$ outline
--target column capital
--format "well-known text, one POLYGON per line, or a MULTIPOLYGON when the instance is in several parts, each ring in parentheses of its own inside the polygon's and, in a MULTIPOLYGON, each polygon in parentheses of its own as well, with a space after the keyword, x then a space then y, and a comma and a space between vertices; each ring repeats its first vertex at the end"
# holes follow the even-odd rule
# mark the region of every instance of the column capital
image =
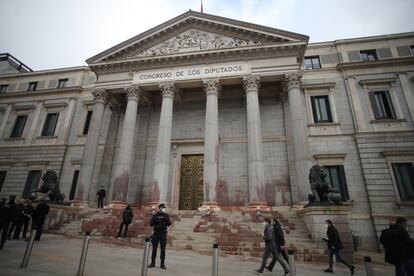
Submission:
POLYGON ((162 98, 166 98, 168 97, 173 99, 175 95, 176 91, 174 82, 164 82, 159 84, 159 89, 160 87, 161 91, 162 98))
POLYGON ((92 96, 93 95, 95 103, 96 102, 100 102, 104 104, 106 104, 109 99, 109 95, 106 90, 105 88, 93 88, 91 92, 92 96))
POLYGON ((127 93, 127 97, 128 101, 131 100, 133 100, 138 101, 139 99, 143 94, 143 92, 139 85, 134 84, 134 85, 129 86, 123 89, 127 93))
POLYGON ((289 90, 293 88, 300 88, 300 87, 302 83, 302 78, 303 74, 300 72, 293 72, 295 73, 291 73, 285 74, 284 87, 284 89, 288 91, 289 90))
POLYGON ((246 92, 249 90, 254 90, 258 91, 260 87, 261 83, 260 82, 260 76, 258 75, 249 75, 243 77, 243 85, 246 92))
POLYGON ((218 95, 221 91, 221 86, 218 78, 209 78, 207 79, 203 79, 204 90, 206 94, 206 95, 211 94, 213 94, 218 95))

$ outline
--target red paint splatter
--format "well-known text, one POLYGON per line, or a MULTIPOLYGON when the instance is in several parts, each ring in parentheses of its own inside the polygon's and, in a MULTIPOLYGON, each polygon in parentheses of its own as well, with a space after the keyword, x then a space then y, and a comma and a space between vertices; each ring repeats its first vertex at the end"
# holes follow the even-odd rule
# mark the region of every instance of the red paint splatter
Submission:
POLYGON ((119 201, 123 201, 123 202, 127 201, 128 186, 129 178, 129 173, 128 171, 124 171, 116 178, 114 182, 114 186, 112 196, 112 200, 119 201))
POLYGON ((152 197, 152 201, 155 202, 159 202, 160 198, 160 189, 158 183, 157 179, 156 181, 155 179, 153 185, 152 197))

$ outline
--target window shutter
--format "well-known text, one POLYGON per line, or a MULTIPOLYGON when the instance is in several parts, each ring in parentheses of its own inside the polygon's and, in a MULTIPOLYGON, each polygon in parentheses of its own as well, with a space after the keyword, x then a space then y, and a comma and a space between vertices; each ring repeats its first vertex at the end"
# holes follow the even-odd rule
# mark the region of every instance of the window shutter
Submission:
POLYGON ((379 58, 392 58, 391 50, 388 48, 379 48, 381 49, 377 49, 378 55, 379 53, 379 58))
POLYGON ((371 101, 371 106, 372 106, 375 118, 377 119, 381 117, 378 105, 377 104, 375 93, 376 92, 369 92, 369 96, 371 101))
POLYGON ((389 92, 390 91, 385 91, 385 95, 387 100, 387 105, 388 103, 389 111, 392 113, 390 114, 392 118, 396 118, 395 110, 394 110, 391 98, 389 92))
POLYGON ((398 53, 400 57, 411 56, 411 51, 409 46, 398 46, 396 47, 398 52, 398 53))
POLYGON ((360 56, 360 52, 358 51, 350 51, 346 54, 348 54, 349 61, 359 61, 361 60, 360 56))

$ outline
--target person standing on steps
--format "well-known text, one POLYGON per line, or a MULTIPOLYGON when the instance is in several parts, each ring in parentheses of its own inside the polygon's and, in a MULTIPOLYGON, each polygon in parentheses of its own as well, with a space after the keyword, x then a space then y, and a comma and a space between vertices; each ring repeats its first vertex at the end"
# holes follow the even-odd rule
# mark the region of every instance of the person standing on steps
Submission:
POLYGON ((255 271, 260 274, 264 272, 265 266, 269 271, 270 269, 266 265, 267 260, 270 256, 271 255, 273 256, 273 260, 276 260, 280 262, 285 272, 284 275, 286 275, 289 273, 289 269, 281 258, 279 253, 277 252, 277 248, 274 235, 273 227, 271 223, 271 219, 269 218, 265 218, 265 222, 263 223, 264 227, 264 231, 263 238, 265 242, 265 249, 262 260, 261 267, 255 271))
POLYGON ((133 216, 133 212, 129 204, 128 204, 126 208, 123 211, 122 217, 122 221, 120 225, 120 228, 118 233, 117 238, 120 238, 123 227, 125 226, 125 228, 123 238, 124 240, 127 236, 128 227, 132 222, 133 216))
POLYGON ((281 224, 279 222, 275 217, 272 224, 273 226, 274 237, 276 245, 277 255, 278 253, 278 258, 273 257, 271 262, 269 266, 266 267, 267 270, 272 271, 277 261, 281 263, 282 267, 287 267, 286 263, 289 263, 288 257, 284 248, 285 242, 284 235, 281 224), (286 262, 285 264, 281 258, 280 258, 280 254, 286 262))
POLYGON ((100 186, 100 189, 98 190, 96 195, 98 199, 98 208, 103 208, 104 199, 106 196, 106 192, 103 186, 100 186))
POLYGON ((342 263, 350 269, 351 275, 353 275, 355 270, 354 266, 348 263, 344 260, 342 258, 339 251, 343 249, 343 247, 339 234, 337 230, 333 225, 332 221, 330 220, 326 220, 325 223, 326 223, 327 231, 327 238, 322 239, 327 242, 329 261, 329 267, 323 271, 330 273, 333 273, 333 258, 334 254, 337 262, 341 262, 342 263))
POLYGON ((166 269, 165 262, 165 250, 167 242, 167 229, 171 224, 169 216, 166 212, 166 207, 164 203, 160 203, 158 207, 158 212, 151 217, 150 226, 153 227, 152 244, 153 247, 152 252, 151 262, 149 266, 150 268, 155 267, 155 262, 157 253, 157 249, 159 242, 161 249, 160 257, 161 263, 160 267, 163 269, 166 269))

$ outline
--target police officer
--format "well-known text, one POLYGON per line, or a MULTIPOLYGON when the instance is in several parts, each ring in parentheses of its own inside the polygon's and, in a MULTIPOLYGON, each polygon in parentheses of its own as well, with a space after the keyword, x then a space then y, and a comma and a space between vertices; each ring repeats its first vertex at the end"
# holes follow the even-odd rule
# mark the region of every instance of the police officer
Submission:
POLYGON ((9 226, 11 221, 11 212, 9 207, 6 203, 6 199, 2 199, 0 203, 0 234, 1 232, 0 241, 0 249, 2 249, 6 241, 8 233, 9 226))
POLYGON ((151 217, 150 226, 154 228, 152 239, 153 250, 152 251, 152 259, 151 264, 147 267, 155 267, 155 259, 156 259, 158 243, 160 243, 161 251, 160 260, 161 258, 161 263, 160 267, 163 269, 166 269, 165 262, 165 250, 167 242, 167 227, 171 225, 170 218, 166 212, 166 208, 165 204, 161 203, 158 207, 158 212, 151 217))
POLYGON ((36 229, 37 231, 35 238, 36 241, 39 241, 42 233, 43 227, 46 217, 49 212, 49 205, 44 201, 38 204, 33 212, 32 221, 32 229, 36 229))
POLYGON ((125 226, 124 235, 123 234, 123 239, 126 239, 127 235, 128 227, 132 222, 133 216, 133 212, 129 204, 128 204, 126 208, 123 211, 122 218, 122 222, 121 222, 119 231, 117 237, 118 239, 121 238, 121 233, 124 226, 125 226))
POLYGON ((26 239, 27 230, 28 230, 29 223, 33 214, 34 209, 30 200, 29 200, 25 207, 24 212, 24 219, 23 226, 24 224, 23 231, 23 239, 26 239))
POLYGON ((98 190, 96 195, 98 199, 98 208, 103 208, 103 205, 104 199, 106 196, 106 192, 103 186, 100 186, 100 189, 98 190))

